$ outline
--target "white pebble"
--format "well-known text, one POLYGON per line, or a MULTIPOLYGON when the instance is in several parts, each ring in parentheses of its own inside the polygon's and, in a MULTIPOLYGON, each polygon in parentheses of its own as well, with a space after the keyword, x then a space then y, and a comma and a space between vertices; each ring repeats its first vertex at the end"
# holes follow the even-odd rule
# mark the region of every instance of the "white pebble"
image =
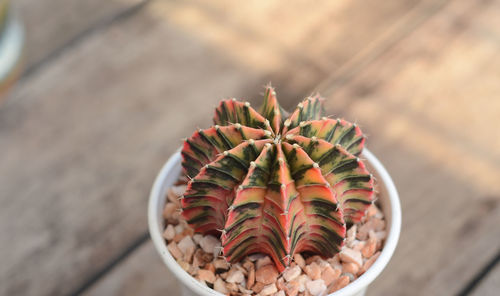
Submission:
POLYGON ((183 232, 184 230, 184 225, 180 224, 179 224, 174 227, 176 234, 179 234, 183 232))
POLYGON ((352 247, 352 244, 356 238, 357 229, 357 225, 353 225, 347 232, 346 239, 346 245, 350 247, 352 247))
POLYGON ((287 268, 283 273, 283 278, 288 282, 293 280, 298 277, 301 273, 301 268, 297 265, 291 268, 287 268))
POLYGON ((387 232, 385 231, 378 231, 376 232, 375 233, 375 238, 379 241, 381 241, 385 239, 387 235, 387 232))
POLYGON ((308 276, 304 274, 303 274, 298 277, 299 291, 300 292, 304 292, 306 288, 305 286, 306 282, 308 282, 310 280, 308 276))
POLYGON ((180 196, 184 195, 185 192, 187 187, 186 185, 181 185, 177 186, 172 186, 171 189, 174 194, 180 197, 180 196))
POLYGON ((187 250, 190 248, 195 248, 196 246, 191 237, 189 236, 185 236, 180 242, 179 240, 178 246, 180 250, 184 253, 186 253, 186 249, 187 250))
POLYGON ((266 265, 272 264, 273 263, 269 256, 265 256, 265 257, 258 259, 256 263, 256 269, 260 269, 262 267, 266 265))
POLYGON ((363 264, 362 255, 360 251, 355 250, 348 248, 344 248, 339 254, 340 259, 344 262, 349 262, 357 264, 360 268, 363 264))
POLYGON ((175 235, 175 230, 173 226, 174 225, 169 224, 168 225, 163 234, 163 237, 169 241, 173 239, 175 235))
POLYGON ((229 293, 229 292, 226 287, 225 283, 221 278, 217 278, 214 284, 214 290, 215 290, 223 294, 225 294, 229 293))
POLYGON ((319 296, 321 295, 325 292, 327 288, 322 279, 317 279, 319 280, 309 281, 306 284, 306 286, 307 290, 314 296, 319 296))
POLYGON ((242 271, 236 268, 232 268, 228 273, 226 280, 226 282, 231 283, 238 283, 238 284, 244 281, 245 280, 244 275, 242 271))
POLYGON ((278 291, 276 286, 273 282, 273 284, 268 285, 263 288, 259 294, 265 296, 270 295, 278 291))
POLYGON ((197 244, 199 244, 202 239, 203 239, 203 235, 196 233, 198 234, 194 234, 193 237, 193 241, 197 244))
POLYGON ((201 240, 199 244, 203 251, 207 253, 212 254, 214 253, 216 247, 220 247, 221 245, 220 241, 216 238, 210 235, 206 235, 208 236, 204 236, 201 240))

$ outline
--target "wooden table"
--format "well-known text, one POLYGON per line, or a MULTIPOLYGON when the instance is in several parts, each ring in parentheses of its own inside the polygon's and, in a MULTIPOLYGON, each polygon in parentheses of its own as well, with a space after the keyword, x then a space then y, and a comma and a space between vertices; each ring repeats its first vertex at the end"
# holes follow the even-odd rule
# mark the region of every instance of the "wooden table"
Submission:
POLYGON ((284 105, 288 108, 316 89, 327 98, 327 112, 358 122, 369 136, 368 147, 381 159, 395 180, 402 199, 403 225, 399 246, 389 266, 370 288, 369 295, 498 295, 500 282, 500 1, 423 0, 353 1, 296 1, 285 5, 280 1, 225 1, 191 0, 186 1, 94 0, 15 0, 24 16, 27 33, 26 71, 8 99, 0 105, 0 295, 178 295, 178 285, 162 264, 147 235, 146 205, 152 181, 165 160, 196 127, 208 127, 215 103, 221 98, 231 96, 242 97, 257 105, 264 84, 272 80, 284 105))

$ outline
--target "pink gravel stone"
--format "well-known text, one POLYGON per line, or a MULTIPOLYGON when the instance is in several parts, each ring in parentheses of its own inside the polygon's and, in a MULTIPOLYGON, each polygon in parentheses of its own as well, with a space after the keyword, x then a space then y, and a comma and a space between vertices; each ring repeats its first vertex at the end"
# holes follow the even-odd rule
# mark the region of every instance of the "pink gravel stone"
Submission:
POLYGON ((244 281, 244 275, 242 271, 237 268, 233 267, 228 273, 226 280, 226 282, 231 283, 238 283, 238 284, 244 281))
POLYGON ((353 244, 352 249, 357 251, 361 251, 361 249, 365 246, 366 242, 364 241, 360 241, 356 240, 353 244))
POLYGON ((260 295, 265 296, 270 295, 278 291, 278 290, 275 284, 273 283, 268 285, 267 285, 263 287, 264 288, 260 291, 260 295))
MULTIPOLYGON (((238 284, 234 283, 226 283, 226 287, 229 291, 233 292, 237 292, 239 289, 239 288, 238 284)), ((233 294, 232 292, 231 294, 233 294)))
POLYGON ((318 280, 310 281, 307 282, 306 285, 307 290, 314 296, 319 296, 323 294, 327 289, 327 287, 324 282, 323 280, 319 279, 318 280))
POLYGON ((298 280, 294 280, 290 282, 285 284, 285 289, 286 295, 291 296, 296 296, 299 292, 299 284, 298 280))
POLYGON ((359 227, 356 237, 360 240, 366 240, 368 236, 369 231, 371 230, 376 231, 380 231, 384 230, 385 226, 385 221, 381 219, 375 218, 370 218, 366 223, 359 227))
POLYGON ((344 248, 339 254, 340 259, 344 262, 348 262, 355 263, 359 266, 361 267, 363 264, 363 262, 361 252, 348 248, 344 248))
POLYGON ((327 262, 331 265, 333 269, 341 269, 342 267, 341 263, 340 262, 339 255, 337 254, 332 258, 327 259, 327 262))
POLYGON ((167 203, 164 208, 163 213, 163 217, 168 220, 171 221, 172 221, 173 215, 174 212, 178 210, 178 206, 176 204, 172 203, 167 203))
POLYGON ((204 269, 208 270, 214 273, 215 273, 215 268, 213 264, 213 263, 210 262, 210 263, 205 264, 205 265, 204 269))
POLYGON ((324 284, 328 286, 333 282, 340 276, 341 272, 339 269, 334 269, 330 266, 328 266, 323 269, 321 275, 321 279, 326 283, 324 284))
POLYGON ((298 277, 301 273, 301 269, 297 264, 297 266, 289 268, 286 269, 283 273, 283 278, 288 282, 293 280, 298 277))
POLYGON ((226 287, 226 283, 220 278, 217 278, 215 282, 214 283, 214 290, 215 290, 223 294, 228 294, 229 291, 228 291, 226 287))
POLYGON ((184 261, 191 263, 193 258, 194 253, 196 249, 195 245, 190 247, 188 247, 184 252, 184 261))
POLYGON ((181 260, 183 256, 183 254, 175 242, 172 242, 168 244, 167 247, 171 255, 177 260, 181 260))
POLYGON ((220 247, 221 244, 219 240, 213 236, 209 235, 205 235, 201 240, 199 244, 203 251, 210 254, 214 254, 215 249, 216 247, 220 247))
POLYGON ((177 224, 179 225, 174 226, 174 227, 176 234, 182 234, 184 232, 185 226, 181 223, 177 224))
POLYGON ((190 265, 190 264, 184 261, 180 260, 178 260, 178 264, 182 267, 181 268, 187 272, 189 272, 191 266, 190 265))
POLYGON ((273 263, 269 256, 264 256, 266 257, 259 258, 256 263, 256 269, 259 269, 264 266, 267 265, 273 264, 273 263))
POLYGON ((350 281, 349 277, 347 276, 340 276, 336 281, 330 288, 328 293, 332 293, 348 285, 350 281))
MULTIPOLYGON (((375 253, 377 246, 377 240, 375 237, 371 236, 365 244, 361 250, 362 255, 366 258, 370 258, 375 253)), ((374 235, 374 231, 369 233, 373 233, 374 235)))
POLYGON ((198 244, 199 244, 202 239, 203 239, 203 235, 202 235, 198 233, 197 233, 195 234, 194 234, 192 238, 195 243, 198 244))
POLYGON ((178 186, 173 186, 170 188, 173 194, 179 197, 181 197, 185 192, 187 188, 187 185, 176 185, 178 186))
POLYGON ((190 236, 186 236, 182 238, 177 245, 182 252, 185 253, 188 248, 192 248, 197 247, 190 236))
POLYGON ((276 280, 276 285, 279 291, 280 290, 284 290, 285 288, 285 281, 283 277, 279 277, 277 281, 276 280))
POLYGON ((243 286, 242 285, 238 285, 238 287, 239 291, 243 294, 241 295, 250 295, 254 292, 251 290, 247 289, 243 286))
POLYGON ((173 226, 174 225, 168 224, 163 234, 163 236, 166 240, 170 241, 174 238, 175 234, 175 230, 173 226))
POLYGON ((246 284, 247 288, 249 288, 253 286, 255 282, 255 269, 253 265, 252 265, 248 271, 247 280, 246 284))
POLYGON ((268 285, 275 282, 279 274, 274 265, 266 265, 256 270, 256 281, 259 282, 263 283, 264 285, 268 285))
POLYGON ((167 198, 170 203, 173 203, 177 205, 180 205, 180 201, 179 199, 181 198, 182 194, 181 195, 177 195, 171 187, 167 192, 167 198))
POLYGON ((303 274, 296 279, 297 283, 298 281, 299 287, 299 292, 304 292, 305 290, 305 286, 306 282, 310 281, 310 279, 307 275, 303 274))
POLYGON ((308 265, 304 268, 304 272, 313 280, 317 280, 321 278, 321 270, 320 266, 316 262, 312 262, 312 263, 308 265))
POLYGON ((299 289, 300 285, 298 279, 294 280, 285 284, 285 291, 288 296, 295 296, 299 293, 299 289))
POLYGON ((213 261, 213 264, 217 272, 219 273, 223 270, 228 270, 230 268, 229 264, 226 260, 222 259, 217 259, 213 261))
POLYGON ((257 282, 253 285, 252 290, 256 293, 260 293, 265 286, 263 283, 257 282))
POLYGON ((385 231, 377 231, 375 232, 374 233, 375 237, 378 241, 382 241, 386 238, 387 234, 387 232, 385 231))
POLYGON ((360 269, 360 265, 359 267, 356 263, 347 262, 349 263, 343 263, 342 266, 342 272, 349 273, 356 275, 360 269))
POLYGON ((367 271, 373 264, 379 256, 380 254, 380 252, 377 252, 371 257, 367 260, 365 262, 363 266, 360 271, 360 275, 361 274, 367 271))
POLYGON ((348 247, 352 247, 352 244, 356 238, 357 229, 357 225, 354 225, 348 229, 346 236, 346 240, 345 242, 348 247))
POLYGON ((305 261, 303 257, 302 257, 300 253, 296 253, 293 257, 294 260, 296 264, 302 268, 306 267, 305 266, 305 261))
POLYGON ((215 282, 216 278, 215 274, 211 271, 203 269, 200 269, 198 272, 198 279, 212 284, 215 282))

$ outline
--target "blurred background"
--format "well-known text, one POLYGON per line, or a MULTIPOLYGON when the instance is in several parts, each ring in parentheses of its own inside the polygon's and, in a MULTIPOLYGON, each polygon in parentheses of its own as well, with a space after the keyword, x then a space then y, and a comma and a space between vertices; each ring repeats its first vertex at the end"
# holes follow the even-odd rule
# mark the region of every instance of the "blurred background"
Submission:
POLYGON ((498 295, 500 281, 500 1, 453 0, 307 1, 112 0, 26 0, 0 1, 0 201, 0 295, 178 295, 178 287, 155 252, 147 234, 146 209, 149 190, 160 167, 196 127, 209 127, 214 105, 222 98, 238 97, 259 105, 264 84, 271 81, 276 88, 279 100, 288 109, 315 90, 325 96, 327 113, 357 122, 368 136, 367 146, 382 161, 392 175, 402 199, 403 227, 397 251, 385 271, 372 285, 367 295, 498 295))

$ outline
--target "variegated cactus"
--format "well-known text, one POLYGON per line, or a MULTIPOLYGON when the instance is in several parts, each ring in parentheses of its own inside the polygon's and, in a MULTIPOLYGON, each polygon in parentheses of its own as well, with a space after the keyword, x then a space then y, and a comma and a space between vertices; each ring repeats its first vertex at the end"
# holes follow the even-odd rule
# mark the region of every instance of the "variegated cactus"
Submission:
POLYGON ((228 261, 235 262, 250 254, 259 252, 269 254, 280 271, 290 264, 293 254, 306 251, 325 256, 332 256, 339 251, 345 238, 346 224, 360 221, 373 198, 373 179, 358 156, 362 151, 365 140, 358 126, 342 120, 322 117, 323 99, 317 96, 307 98, 289 115, 279 106, 274 89, 270 86, 266 88, 263 106, 258 113, 248 102, 240 102, 234 99, 222 101, 216 109, 213 127, 197 131, 185 141, 182 151, 184 170, 190 180, 185 194, 182 198, 182 214, 196 232, 213 234, 221 237, 224 255, 228 261))

